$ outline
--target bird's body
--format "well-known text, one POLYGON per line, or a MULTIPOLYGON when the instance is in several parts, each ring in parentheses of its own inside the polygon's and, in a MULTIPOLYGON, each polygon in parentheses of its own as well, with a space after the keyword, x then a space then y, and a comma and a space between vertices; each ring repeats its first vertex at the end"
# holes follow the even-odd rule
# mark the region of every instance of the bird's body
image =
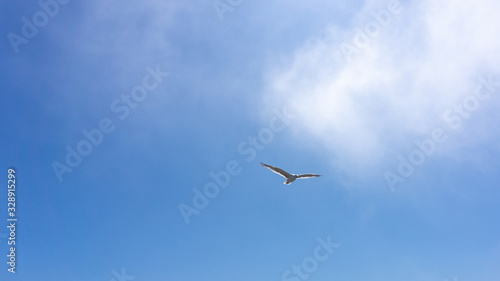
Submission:
POLYGON ((310 174, 302 174, 296 175, 298 174, 292 174, 285 171, 281 169, 280 168, 265 164, 261 162, 261 165, 268 168, 275 173, 276 173, 286 178, 286 182, 285 180, 284 184, 288 185, 294 181, 299 178, 304 178, 319 177, 322 175, 310 174))

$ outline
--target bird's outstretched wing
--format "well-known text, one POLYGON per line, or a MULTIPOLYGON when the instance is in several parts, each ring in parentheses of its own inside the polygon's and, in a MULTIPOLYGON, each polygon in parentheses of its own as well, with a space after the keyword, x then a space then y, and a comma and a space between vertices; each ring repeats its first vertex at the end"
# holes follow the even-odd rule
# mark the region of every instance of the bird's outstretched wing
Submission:
POLYGON ((296 176, 298 177, 296 178, 310 178, 315 177, 319 177, 322 175, 310 174, 301 174, 296 176))
POLYGON ((272 171, 286 178, 288 178, 292 175, 291 174, 281 169, 280 168, 265 164, 261 162, 261 165, 268 168, 272 171))

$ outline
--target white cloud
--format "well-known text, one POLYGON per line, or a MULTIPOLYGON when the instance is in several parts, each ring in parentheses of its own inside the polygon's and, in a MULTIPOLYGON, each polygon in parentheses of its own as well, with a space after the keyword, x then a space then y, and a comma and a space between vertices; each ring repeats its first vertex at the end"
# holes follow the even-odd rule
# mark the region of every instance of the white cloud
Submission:
POLYGON ((357 48, 349 63, 339 47, 344 43, 355 45, 354 38, 374 20, 374 14, 388 7, 391 2, 379 1, 368 1, 360 13, 356 15, 349 31, 331 27, 323 38, 310 40, 295 52, 288 65, 273 70, 269 77, 269 92, 266 96, 266 103, 273 107, 287 98, 290 107, 300 116, 296 125, 297 137, 310 139, 327 147, 341 165, 360 164, 366 170, 372 169, 383 161, 394 161, 395 150, 412 144, 417 137, 425 137, 440 123, 443 112, 472 92, 480 74, 493 74, 499 81, 500 51, 500 26, 496 17, 500 11, 500 2, 492 0, 471 1, 431 0, 414 5, 401 3, 402 11, 392 15, 390 23, 370 38, 366 48, 357 48))

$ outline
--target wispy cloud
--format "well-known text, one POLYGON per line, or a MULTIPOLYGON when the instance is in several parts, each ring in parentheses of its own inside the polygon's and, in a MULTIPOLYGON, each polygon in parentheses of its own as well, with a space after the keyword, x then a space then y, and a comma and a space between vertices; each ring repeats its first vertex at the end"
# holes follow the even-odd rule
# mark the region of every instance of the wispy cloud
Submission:
MULTIPOLYGON (((413 144, 414 137, 427 134, 440 122, 444 111, 470 93, 480 75, 489 74, 499 77, 500 54, 496 51, 500 48, 500 27, 496 22, 496 15, 500 9, 500 3, 490 0, 482 0, 477 2, 441 0, 410 3, 394 1, 367 1, 364 8, 354 18, 349 30, 341 30, 335 26, 331 27, 323 38, 313 38, 298 49, 288 63, 269 72, 269 93, 266 97, 266 103, 273 105, 286 99, 299 117, 296 125, 297 137, 304 137, 323 144, 343 167, 360 166, 365 172, 372 171, 383 161, 390 161, 399 153, 394 150, 413 144), (376 19, 376 14, 383 9, 399 3, 402 12, 393 15, 390 23, 369 39, 365 46, 347 61, 340 45, 352 42, 359 32, 376 19)), ((493 110, 485 107, 480 110, 493 110)))

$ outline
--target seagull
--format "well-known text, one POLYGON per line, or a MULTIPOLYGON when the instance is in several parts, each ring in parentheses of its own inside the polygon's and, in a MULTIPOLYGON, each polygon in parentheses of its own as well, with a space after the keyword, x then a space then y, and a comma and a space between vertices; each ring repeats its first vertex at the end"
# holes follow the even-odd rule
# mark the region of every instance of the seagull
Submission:
POLYGON ((281 169, 280 168, 265 164, 261 162, 261 165, 268 168, 275 173, 276 173, 286 178, 287 180, 283 183, 287 185, 296 180, 298 178, 306 178, 319 177, 322 175, 310 174, 301 174, 297 175, 295 174, 291 174, 281 169))

